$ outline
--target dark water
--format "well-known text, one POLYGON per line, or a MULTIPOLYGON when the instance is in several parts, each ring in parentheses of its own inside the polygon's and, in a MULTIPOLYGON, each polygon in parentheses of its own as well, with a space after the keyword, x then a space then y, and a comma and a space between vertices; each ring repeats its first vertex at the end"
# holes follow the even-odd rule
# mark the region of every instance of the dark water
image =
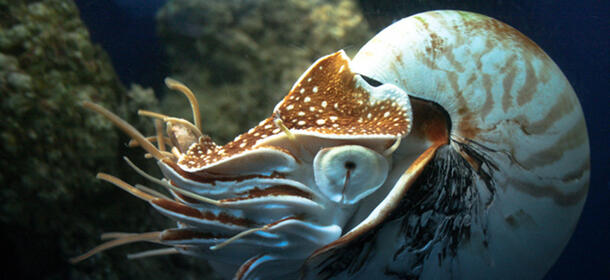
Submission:
MULTIPOLYGON (((579 1, 452 1, 448 0, 421 4, 417 1, 361 1, 364 12, 371 24, 388 24, 388 18, 398 19, 411 15, 403 11, 422 11, 434 9, 462 9, 478 12, 501 20, 513 26, 531 38, 549 54, 567 76, 579 97, 586 117, 590 139, 592 172, 589 194, 580 221, 570 242, 561 257, 548 274, 546 279, 610 279, 610 153, 608 147, 610 139, 610 93, 610 61, 609 57, 610 11, 608 1, 597 0, 579 1)), ((92 39, 102 45, 110 55, 116 70, 124 84, 136 83, 158 89, 167 70, 162 48, 155 31, 155 12, 164 2, 163 0, 135 1, 126 0, 106 1, 91 1, 77 0, 82 17, 90 29, 92 39)))

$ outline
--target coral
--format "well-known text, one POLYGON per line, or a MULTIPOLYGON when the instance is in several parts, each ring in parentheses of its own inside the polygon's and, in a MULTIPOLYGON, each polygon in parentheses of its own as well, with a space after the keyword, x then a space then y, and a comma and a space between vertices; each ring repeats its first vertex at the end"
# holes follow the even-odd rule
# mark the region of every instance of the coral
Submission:
MULTIPOLYGON (((355 52, 371 35, 357 4, 351 0, 304 1, 300 0, 276 1, 267 0, 257 1, 227 1, 223 0, 203 1, 175 0, 167 3, 157 15, 159 33, 165 42, 173 78, 180 80, 192 88, 200 100, 204 131, 221 143, 230 140, 269 115, 273 108, 287 92, 297 79, 315 59, 343 48, 350 54, 355 52)), ((170 92, 163 101, 162 106, 166 112, 188 118, 188 106, 181 96, 170 92)))

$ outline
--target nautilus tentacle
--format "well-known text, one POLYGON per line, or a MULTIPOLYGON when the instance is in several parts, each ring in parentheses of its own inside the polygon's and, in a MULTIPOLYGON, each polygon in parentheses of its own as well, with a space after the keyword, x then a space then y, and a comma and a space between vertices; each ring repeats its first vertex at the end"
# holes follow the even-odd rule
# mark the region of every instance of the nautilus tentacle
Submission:
MULTIPOLYGON (((167 137, 157 125, 157 136, 145 137, 107 110, 87 102, 85 106, 106 116, 156 159, 165 179, 155 179, 127 161, 135 170, 167 191, 167 195, 143 186, 132 186, 105 173, 99 177, 121 187, 177 222, 176 228, 137 235, 111 234, 105 237, 115 238, 72 261, 78 261, 111 247, 137 241, 156 242, 170 248, 132 255, 136 257, 180 253, 204 258, 223 276, 238 279, 370 279, 374 277, 405 279, 454 279, 541 278, 559 255, 577 222, 587 191, 589 175, 588 137, 578 99, 561 71, 539 47, 513 28, 483 15, 454 11, 434 11, 420 14, 398 21, 378 34, 350 60, 342 50, 319 59, 299 78, 286 97, 274 109, 268 118, 227 144, 219 145, 201 131, 201 120, 194 104, 194 123, 143 110, 139 113, 165 121, 167 137)), ((186 86, 168 78, 167 85, 184 93, 193 103, 194 95, 186 86)))

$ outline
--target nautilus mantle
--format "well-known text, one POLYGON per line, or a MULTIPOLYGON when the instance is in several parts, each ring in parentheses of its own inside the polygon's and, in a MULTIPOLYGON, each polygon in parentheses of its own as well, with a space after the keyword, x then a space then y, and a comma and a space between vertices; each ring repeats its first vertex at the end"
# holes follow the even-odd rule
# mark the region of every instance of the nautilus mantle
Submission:
POLYGON ((241 279, 394 279, 535 279, 543 277, 562 251, 574 229, 587 194, 590 171, 588 138, 582 110, 574 91, 558 67, 535 43, 508 25, 482 15, 457 11, 432 11, 408 17, 391 25, 372 38, 351 60, 342 50, 321 58, 306 70, 266 120, 224 145, 218 145, 202 132, 197 102, 187 87, 168 78, 167 85, 186 94, 192 104, 195 123, 143 110, 140 114, 157 118, 157 136, 146 137, 107 110, 88 102, 85 106, 104 115, 133 138, 133 144, 143 147, 157 161, 165 179, 151 177, 128 161, 135 170, 164 189, 164 193, 139 185, 133 186, 105 173, 97 175, 151 204, 156 210, 178 222, 175 228, 141 234, 113 233, 102 236, 111 240, 72 261, 81 260, 110 247, 138 241, 155 242, 168 247, 136 254, 132 258, 178 253, 205 258, 223 277, 241 279))

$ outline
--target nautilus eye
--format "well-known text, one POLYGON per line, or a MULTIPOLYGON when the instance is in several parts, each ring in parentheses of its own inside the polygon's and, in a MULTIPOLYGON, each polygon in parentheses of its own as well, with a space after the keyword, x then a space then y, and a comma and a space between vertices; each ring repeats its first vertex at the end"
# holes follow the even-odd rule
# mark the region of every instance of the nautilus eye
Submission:
POLYGON ((335 202, 345 204, 352 204, 356 203, 376 190, 383 184, 387 176, 389 168, 389 163, 382 155, 370 149, 356 145, 341 146, 323 149, 317 153, 313 163, 315 181, 321 192, 329 199, 335 202))

